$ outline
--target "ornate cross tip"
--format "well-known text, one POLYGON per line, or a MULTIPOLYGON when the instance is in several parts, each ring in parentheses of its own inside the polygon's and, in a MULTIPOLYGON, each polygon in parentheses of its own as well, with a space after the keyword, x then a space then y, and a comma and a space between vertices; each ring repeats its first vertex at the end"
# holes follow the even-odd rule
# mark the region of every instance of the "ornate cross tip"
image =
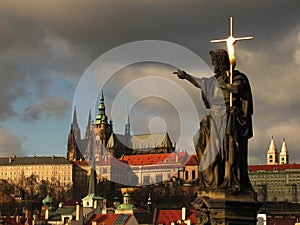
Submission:
MULTIPOLYGON (((249 40, 254 38, 252 36, 244 37, 239 37, 235 38, 233 35, 233 17, 230 17, 230 36, 226 39, 211 40, 211 44, 212 43, 226 42, 228 55, 229 55, 230 65, 230 74, 229 72, 230 80, 230 84, 232 84, 232 80, 233 68, 234 68, 236 64, 236 60, 234 52, 234 43, 235 45, 236 41, 245 40, 249 40)), ((230 107, 232 107, 232 94, 230 91, 230 107)))
POLYGON ((235 41, 246 40, 250 40, 254 38, 251 36, 243 37, 239 37, 235 38, 233 35, 233 17, 230 17, 230 36, 226 39, 211 40, 211 44, 212 43, 226 42, 228 54, 229 55, 230 63, 233 64, 235 63, 234 46, 234 44, 237 42, 235 41))

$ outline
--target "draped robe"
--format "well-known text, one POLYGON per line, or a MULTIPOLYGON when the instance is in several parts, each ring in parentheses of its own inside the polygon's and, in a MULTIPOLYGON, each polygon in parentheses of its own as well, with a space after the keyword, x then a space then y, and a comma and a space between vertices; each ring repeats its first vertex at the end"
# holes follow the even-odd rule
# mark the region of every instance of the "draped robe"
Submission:
POLYGON ((200 124, 200 128, 194 138, 195 147, 199 161, 200 178, 199 185, 201 190, 209 189, 228 188, 232 188, 240 190, 252 190, 251 184, 248 175, 248 139, 252 137, 252 121, 253 107, 251 90, 249 82, 245 75, 236 70, 233 72, 233 81, 229 89, 223 82, 229 83, 228 79, 225 74, 219 73, 212 77, 208 78, 197 78, 193 77, 200 87, 202 91, 202 98, 206 107, 208 108, 210 113, 201 120, 200 124), (230 108, 229 104, 230 88, 234 88, 233 95, 233 106, 230 108))

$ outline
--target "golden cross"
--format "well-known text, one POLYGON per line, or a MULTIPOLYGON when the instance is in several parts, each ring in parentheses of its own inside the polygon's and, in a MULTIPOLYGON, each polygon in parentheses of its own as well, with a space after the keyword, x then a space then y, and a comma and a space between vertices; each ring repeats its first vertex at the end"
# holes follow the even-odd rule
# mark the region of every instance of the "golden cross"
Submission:
MULTIPOLYGON (((241 37, 235 38, 233 35, 233 17, 230 17, 230 36, 226 39, 212 40, 211 43, 213 43, 226 42, 227 48, 228 53, 230 62, 230 84, 232 84, 232 79, 233 69, 235 65, 236 61, 236 59, 234 53, 234 43, 235 45, 236 41, 243 40, 249 40, 254 38, 251 36, 245 37, 241 37)), ((230 107, 232 107, 232 93, 230 93, 230 107)))

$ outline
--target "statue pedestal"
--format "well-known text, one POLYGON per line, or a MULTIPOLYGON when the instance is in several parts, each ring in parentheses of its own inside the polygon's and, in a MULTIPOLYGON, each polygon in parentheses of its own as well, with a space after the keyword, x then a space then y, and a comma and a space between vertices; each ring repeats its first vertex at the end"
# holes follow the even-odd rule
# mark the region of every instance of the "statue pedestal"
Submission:
POLYGON ((208 191, 199 191, 196 199, 194 200, 193 205, 197 213, 197 217, 198 225, 256 225, 256 218, 257 212, 261 205, 256 199, 256 193, 252 191, 247 192, 243 193, 239 192, 234 192, 230 190, 212 190, 208 191))

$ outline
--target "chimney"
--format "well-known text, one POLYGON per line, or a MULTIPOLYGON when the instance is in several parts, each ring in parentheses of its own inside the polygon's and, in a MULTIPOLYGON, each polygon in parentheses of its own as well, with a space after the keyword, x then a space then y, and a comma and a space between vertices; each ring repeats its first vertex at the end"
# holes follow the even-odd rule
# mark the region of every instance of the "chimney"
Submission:
POLYGON ((185 221, 186 219, 186 207, 182 207, 182 221, 185 221))
POLYGON ((37 221, 37 215, 35 213, 33 216, 32 225, 35 225, 37 221))
POLYGON ((20 216, 18 215, 16 215, 16 223, 20 223, 20 216))
POLYGON ((59 208, 63 208, 64 207, 64 203, 62 202, 60 202, 58 206, 59 208))
POLYGON ((30 218, 31 217, 31 213, 30 210, 26 209, 25 214, 25 218, 30 218))
POLYGON ((178 163, 179 161, 179 157, 177 153, 176 154, 175 162, 178 163))
POLYGON ((78 221, 80 220, 80 206, 78 202, 76 202, 76 211, 75 220, 78 221))
POLYGON ((45 211, 45 220, 48 220, 49 216, 49 211, 48 207, 45 211))

